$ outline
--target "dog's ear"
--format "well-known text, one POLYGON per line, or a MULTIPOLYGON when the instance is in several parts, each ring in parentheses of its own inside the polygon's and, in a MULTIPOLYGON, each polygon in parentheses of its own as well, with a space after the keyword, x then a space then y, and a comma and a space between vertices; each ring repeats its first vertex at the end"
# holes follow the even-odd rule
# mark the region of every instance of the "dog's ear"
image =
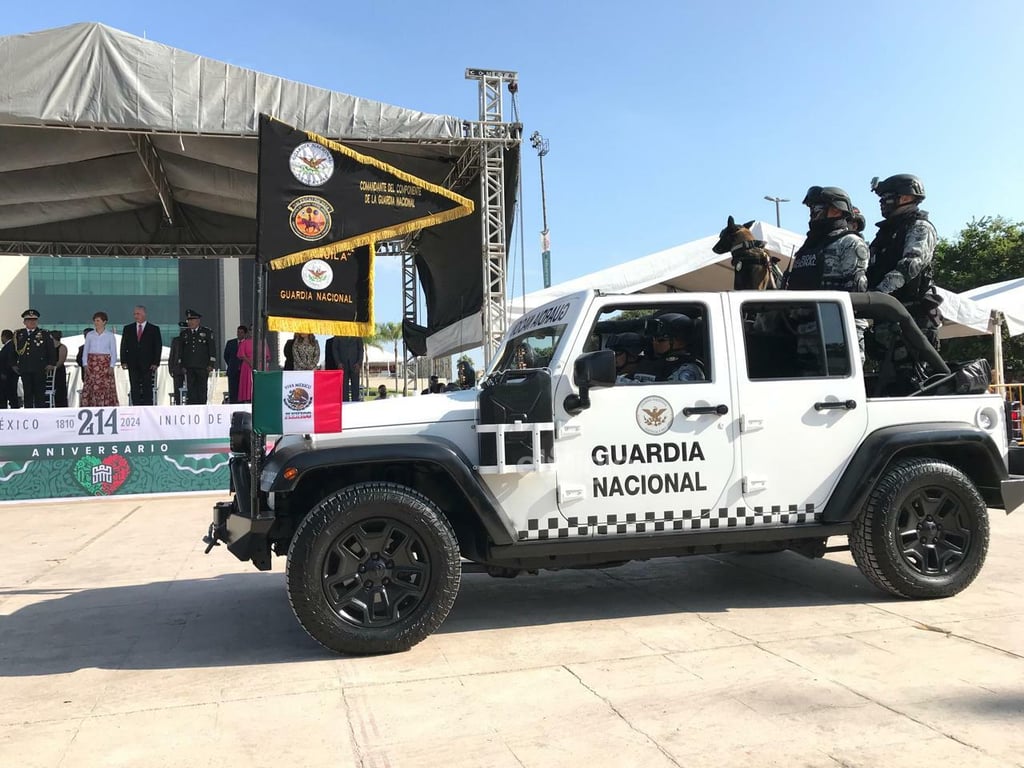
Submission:
POLYGON ((756 220, 752 220, 747 222, 743 225, 744 228, 749 229, 752 227, 756 220))
POLYGON ((734 219, 732 215, 729 215, 727 223, 727 227, 731 228, 735 226, 735 223, 734 219))

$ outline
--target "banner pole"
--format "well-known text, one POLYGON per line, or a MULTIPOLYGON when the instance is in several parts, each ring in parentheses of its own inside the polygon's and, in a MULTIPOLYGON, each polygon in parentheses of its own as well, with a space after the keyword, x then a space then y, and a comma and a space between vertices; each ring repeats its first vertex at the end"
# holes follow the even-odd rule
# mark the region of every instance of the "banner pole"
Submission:
MULTIPOLYGON (((262 371, 266 369, 264 349, 265 339, 264 327, 265 317, 264 306, 267 269, 264 263, 257 261, 254 284, 253 324, 253 371, 262 371)), ((259 479, 265 456, 265 436, 255 429, 251 429, 250 458, 250 508, 255 519, 261 516, 259 505, 259 479)))

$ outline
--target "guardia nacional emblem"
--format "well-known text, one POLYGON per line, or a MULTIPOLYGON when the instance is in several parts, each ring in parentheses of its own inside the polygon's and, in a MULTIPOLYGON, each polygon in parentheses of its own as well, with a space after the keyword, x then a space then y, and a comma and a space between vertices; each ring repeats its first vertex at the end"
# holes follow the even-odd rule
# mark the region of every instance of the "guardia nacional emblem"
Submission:
POLYGON ((289 223, 292 231, 297 237, 307 241, 314 241, 319 240, 326 236, 330 230, 333 207, 321 197, 311 195, 297 198, 289 204, 290 219, 289 223))
POLYGON ((330 179, 334 170, 334 161, 330 151, 316 142, 304 142, 296 147, 291 154, 289 164, 292 174, 299 182, 308 186, 318 186, 330 179))
POLYGON ((637 407, 636 414, 637 423, 644 432, 651 435, 660 435, 668 431, 673 422, 674 415, 671 405, 663 398, 659 396, 650 396, 641 400, 637 407))

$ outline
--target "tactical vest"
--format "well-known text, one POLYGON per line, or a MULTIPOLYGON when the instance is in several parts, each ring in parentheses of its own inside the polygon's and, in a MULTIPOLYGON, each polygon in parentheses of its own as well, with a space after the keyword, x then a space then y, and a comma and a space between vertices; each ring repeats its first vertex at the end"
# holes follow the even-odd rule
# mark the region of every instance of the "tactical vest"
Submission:
MULTIPOLYGON (((906 238, 913 225, 920 220, 928 220, 928 212, 917 210, 882 221, 878 226, 878 232, 870 245, 870 260, 867 272, 869 290, 873 290, 889 272, 895 270, 903 255, 906 238)), ((893 292, 892 296, 905 304, 919 301, 929 290, 933 283, 933 271, 930 263, 913 279, 908 278, 905 285, 893 292)))
POLYGON ((794 255, 792 267, 789 271, 786 286, 787 290, 821 290, 830 288, 822 284, 825 266, 824 251, 829 244, 849 233, 847 227, 840 227, 819 236, 809 236, 801 247, 794 255))

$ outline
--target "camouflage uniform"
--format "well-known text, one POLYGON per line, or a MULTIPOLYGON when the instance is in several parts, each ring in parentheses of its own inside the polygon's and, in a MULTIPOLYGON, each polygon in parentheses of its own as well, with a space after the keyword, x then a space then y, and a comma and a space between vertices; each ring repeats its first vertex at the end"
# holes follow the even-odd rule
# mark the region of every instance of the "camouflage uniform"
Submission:
POLYGON ((839 290, 851 292, 863 292, 867 290, 867 270, 869 262, 869 247, 859 235, 850 232, 845 222, 822 237, 816 237, 812 234, 794 256, 794 262, 786 288, 793 290, 839 290))
MULTIPOLYGON (((868 278, 871 290, 889 294, 902 302, 934 348, 939 349, 938 331, 941 326, 941 319, 937 309, 942 300, 935 294, 932 276, 932 264, 938 237, 934 225, 927 219, 927 213, 915 208, 884 220, 877 225, 879 230, 870 247, 871 256, 868 278)), ((889 323, 876 323, 873 332, 873 340, 884 350, 892 349, 892 362, 899 364, 906 361, 909 353, 904 345, 899 342, 901 335, 897 325, 889 323)))
MULTIPOLYGON (((804 244, 795 254, 787 288, 793 290, 838 290, 850 292, 863 292, 867 290, 867 270, 869 262, 869 249, 862 237, 849 229, 849 223, 844 219, 834 220, 834 228, 822 235, 816 235, 812 230, 804 244)), ((802 334, 798 339, 797 355, 817 355, 817 340, 809 335, 802 334)), ((856 323, 859 351, 863 362, 864 356, 864 337, 868 322, 857 319, 856 323)))

